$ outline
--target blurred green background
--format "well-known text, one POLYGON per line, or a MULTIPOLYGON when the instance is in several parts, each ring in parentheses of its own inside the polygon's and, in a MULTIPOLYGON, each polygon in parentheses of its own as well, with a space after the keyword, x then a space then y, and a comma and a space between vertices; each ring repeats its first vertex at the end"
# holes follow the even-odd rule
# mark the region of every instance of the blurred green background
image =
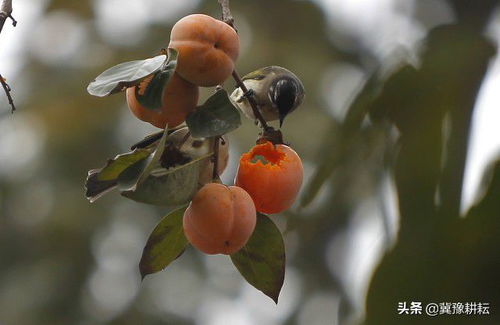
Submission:
MULTIPOLYGON (((303 158, 306 178, 299 202, 282 216, 272 216, 286 237, 287 263, 285 282, 278 305, 244 282, 226 256, 205 256, 191 248, 166 270, 140 281, 138 263, 148 235, 166 210, 130 201, 113 193, 92 204, 85 199, 83 185, 87 170, 98 167, 156 129, 132 117, 122 94, 100 99, 86 94, 87 84, 104 69, 124 61, 149 57, 168 45, 170 28, 181 16, 199 12, 221 17, 217 1, 120 0, 13 0, 14 14, 19 23, 15 29, 7 22, 0 36, 0 73, 9 80, 18 109, 12 116, 5 95, 0 92, 0 325, 63 324, 176 324, 231 325, 264 324, 500 324, 500 162, 493 153, 499 148, 500 98, 500 67, 496 46, 500 37, 500 13, 497 0, 398 0, 230 1, 242 42, 242 52, 236 67, 241 75, 263 66, 279 64, 295 72, 304 82, 307 94, 305 105, 288 117, 283 128, 285 138, 303 158), (414 303, 477 302, 490 303, 490 315, 398 315, 398 302, 414 303)), ((241 128, 230 134, 231 162, 222 180, 232 183, 239 155, 253 144, 259 130, 247 119, 241 128)), ((230 80, 224 86, 229 90, 235 86, 230 80)), ((205 90, 202 100, 213 91, 205 90)))

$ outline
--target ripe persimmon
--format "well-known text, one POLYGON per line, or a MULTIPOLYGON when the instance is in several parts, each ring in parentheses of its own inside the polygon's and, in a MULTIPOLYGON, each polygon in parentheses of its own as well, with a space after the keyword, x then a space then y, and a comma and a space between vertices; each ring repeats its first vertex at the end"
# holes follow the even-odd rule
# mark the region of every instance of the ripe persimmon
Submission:
POLYGON ((170 42, 168 47, 178 50, 178 60, 176 70, 184 79, 198 86, 211 87, 223 83, 232 73, 234 69, 234 65, 239 53, 239 37, 235 30, 227 24, 219 20, 203 14, 193 14, 180 19, 173 27, 171 31, 170 42))
POLYGON ((188 114, 196 108, 199 95, 199 91, 198 87, 186 81, 178 75, 174 73, 168 82, 163 93, 163 104, 160 110, 155 110, 149 109, 138 102, 136 92, 144 91, 148 84, 152 80, 152 76, 145 79, 137 86, 131 87, 126 90, 126 96, 128 105, 133 114, 138 118, 159 128, 171 127, 175 127, 184 122, 188 114))
POLYGON ((280 144, 274 146, 270 141, 265 143, 256 145, 248 152, 242 155, 240 159, 240 163, 235 181, 235 185, 240 186, 248 192, 254 201, 257 211, 270 214, 282 212, 290 207, 294 202, 297 196, 303 181, 303 168, 301 160, 297 153, 288 146, 280 144))
POLYGON ((248 193, 240 187, 234 186, 228 186, 217 183, 209 183, 202 187, 195 196, 183 215, 183 225, 185 234, 190 243, 200 250, 208 254, 224 254, 229 255, 235 253, 245 245, 255 229, 256 221, 256 213, 255 206, 252 199, 248 193))

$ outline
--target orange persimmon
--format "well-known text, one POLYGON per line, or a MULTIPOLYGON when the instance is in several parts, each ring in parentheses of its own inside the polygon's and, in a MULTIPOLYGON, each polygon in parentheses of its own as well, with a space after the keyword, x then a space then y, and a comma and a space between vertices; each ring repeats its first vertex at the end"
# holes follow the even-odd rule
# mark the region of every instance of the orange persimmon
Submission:
POLYGON ((188 114, 196 108, 199 95, 199 91, 198 87, 186 81, 174 73, 168 82, 163 93, 163 104, 160 110, 155 110, 149 109, 140 104, 136 97, 136 92, 142 92, 152 79, 152 76, 145 79, 137 86, 131 87, 126 90, 126 96, 128 105, 133 114, 142 121, 148 122, 159 128, 165 128, 166 124, 170 128, 175 127, 184 122, 188 114))
POLYGON ((223 185, 218 183, 209 183, 202 187, 195 196, 183 215, 183 225, 185 234, 190 243, 200 250, 208 254, 230 254, 234 253, 243 247, 247 242, 255 228, 256 222, 256 213, 255 206, 249 194, 240 187, 223 185))
POLYGON ((178 60, 176 70, 184 79, 198 86, 211 87, 223 83, 232 73, 234 69, 234 64, 239 54, 239 36, 231 26, 219 20, 203 14, 193 14, 180 19, 173 27, 171 31, 170 42, 168 47, 178 50, 178 60))
POLYGON ((235 185, 240 186, 248 192, 254 201, 257 211, 269 214, 282 212, 290 207, 294 202, 297 196, 303 181, 303 168, 301 160, 297 153, 288 146, 280 144, 274 145, 270 142, 266 142, 255 146, 250 151, 242 155, 240 159, 240 163, 235 181, 235 185))

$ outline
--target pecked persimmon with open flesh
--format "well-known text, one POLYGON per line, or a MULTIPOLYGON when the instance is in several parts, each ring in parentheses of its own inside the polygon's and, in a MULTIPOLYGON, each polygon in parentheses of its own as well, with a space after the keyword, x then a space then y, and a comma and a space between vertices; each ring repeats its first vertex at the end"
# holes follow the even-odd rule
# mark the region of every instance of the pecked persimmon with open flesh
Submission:
POLYGON ((248 192, 254 201, 257 211, 268 214, 279 213, 289 208, 295 201, 303 181, 303 166, 300 158, 296 152, 288 146, 281 144, 275 145, 270 142, 256 145, 248 152, 243 154, 240 159, 240 163, 235 181, 235 185, 240 186, 248 192))

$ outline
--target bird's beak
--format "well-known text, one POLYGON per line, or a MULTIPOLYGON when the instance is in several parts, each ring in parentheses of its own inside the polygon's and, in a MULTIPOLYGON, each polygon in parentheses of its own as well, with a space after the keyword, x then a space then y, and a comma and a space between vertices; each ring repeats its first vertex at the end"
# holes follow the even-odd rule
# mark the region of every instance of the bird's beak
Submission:
POLYGON ((283 123, 286 116, 286 114, 281 114, 280 112, 279 116, 280 128, 281 128, 283 123))

